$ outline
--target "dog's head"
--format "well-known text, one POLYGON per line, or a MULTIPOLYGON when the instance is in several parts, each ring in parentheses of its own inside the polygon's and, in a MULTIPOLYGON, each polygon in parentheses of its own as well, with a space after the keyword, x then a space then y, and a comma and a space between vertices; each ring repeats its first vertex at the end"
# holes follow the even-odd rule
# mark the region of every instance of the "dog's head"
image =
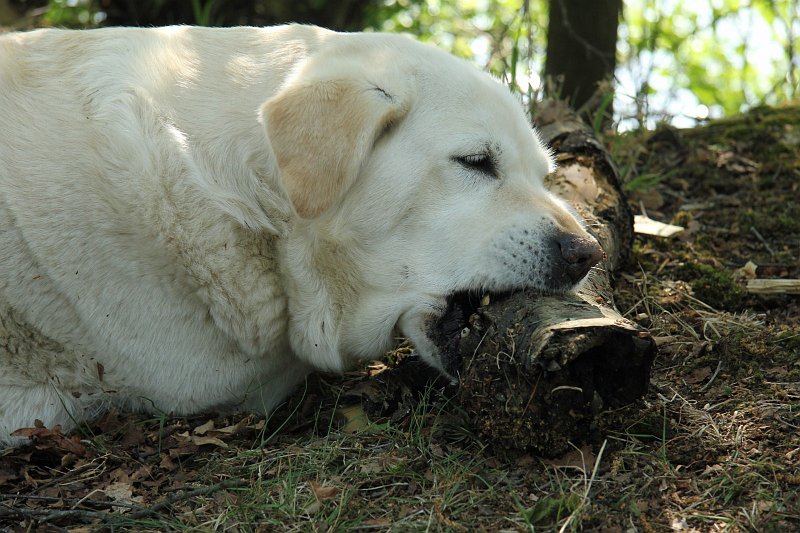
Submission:
POLYGON ((262 116, 284 187, 297 213, 305 250, 294 247, 294 269, 302 262, 335 264, 337 271, 322 275, 330 296, 344 312, 327 326, 334 334, 339 353, 373 358, 396 326, 412 340, 420 354, 431 364, 447 372, 426 332, 432 321, 444 313, 450 295, 465 291, 503 291, 531 288, 546 292, 563 292, 572 289, 602 257, 604 252, 566 205, 546 191, 542 179, 554 168, 551 157, 531 127, 519 102, 499 83, 462 60, 404 38, 378 35, 337 36, 324 51, 311 55, 289 79, 282 90, 262 107, 262 116))

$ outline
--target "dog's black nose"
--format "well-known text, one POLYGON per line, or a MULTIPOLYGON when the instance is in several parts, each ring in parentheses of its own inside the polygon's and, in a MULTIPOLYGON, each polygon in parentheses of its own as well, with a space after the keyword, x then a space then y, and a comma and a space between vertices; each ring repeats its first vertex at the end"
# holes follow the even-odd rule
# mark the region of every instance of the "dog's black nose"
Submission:
POLYGON ((558 243, 562 257, 565 263, 565 272, 568 278, 574 283, 579 282, 589 271, 594 266, 605 257, 605 253, 596 240, 589 236, 579 236, 571 234, 568 234, 558 237, 558 243))

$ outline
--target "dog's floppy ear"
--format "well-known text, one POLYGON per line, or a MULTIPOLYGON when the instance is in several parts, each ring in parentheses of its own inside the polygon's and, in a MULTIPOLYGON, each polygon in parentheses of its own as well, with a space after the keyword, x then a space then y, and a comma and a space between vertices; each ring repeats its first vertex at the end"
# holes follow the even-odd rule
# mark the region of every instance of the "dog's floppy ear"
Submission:
POLYGON ((282 90, 263 105, 261 111, 268 140, 275 155, 283 184, 296 211, 302 218, 313 218, 321 214, 334 204, 352 185, 377 138, 408 111, 409 97, 403 83, 391 80, 373 82, 362 76, 339 76, 327 79, 303 79, 302 76, 287 83, 282 90))

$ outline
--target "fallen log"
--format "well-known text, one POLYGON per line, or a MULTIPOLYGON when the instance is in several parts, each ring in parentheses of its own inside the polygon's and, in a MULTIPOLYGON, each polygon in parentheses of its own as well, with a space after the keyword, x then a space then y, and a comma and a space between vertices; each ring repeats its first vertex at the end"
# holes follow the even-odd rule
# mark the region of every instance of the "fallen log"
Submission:
MULTIPOLYGON (((472 311, 456 342, 443 342, 463 359, 458 398, 481 435, 498 447, 530 451, 549 456, 560 455, 589 436, 598 413, 630 403, 645 395, 656 350, 655 343, 647 331, 621 316, 614 305, 611 274, 624 262, 631 247, 633 220, 623 193, 615 166, 604 147, 576 115, 557 101, 539 106, 535 121, 544 139, 554 148, 559 165, 558 171, 548 177, 548 187, 573 205, 606 252, 606 259, 592 271, 583 286, 574 295, 544 296, 528 292, 497 299, 472 311)), ((453 317, 446 317, 440 322, 441 338, 453 339, 453 317)))

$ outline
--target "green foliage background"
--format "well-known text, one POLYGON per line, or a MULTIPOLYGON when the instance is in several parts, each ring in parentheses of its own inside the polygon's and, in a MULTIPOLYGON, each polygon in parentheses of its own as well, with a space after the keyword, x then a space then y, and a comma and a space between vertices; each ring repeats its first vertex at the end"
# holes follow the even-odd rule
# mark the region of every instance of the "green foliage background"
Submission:
MULTIPOLYGON (((624 128, 653 127, 658 121, 670 121, 683 126, 702 119, 705 109, 711 118, 724 116, 764 104, 773 105, 796 99, 798 92, 798 35, 800 31, 799 0, 627 0, 619 29, 616 110, 616 119, 624 128)), ((522 0, 382 0, 373 3, 365 17, 367 29, 410 33, 476 62, 524 93, 533 95, 541 88, 540 76, 546 47, 547 1, 522 0)), ((103 24, 102 0, 50 0, 40 20, 43 25, 89 27, 103 24)), ((222 18, 226 3, 221 0, 192 0, 195 24, 212 25, 222 18)), ((318 3, 326 0, 306 0, 318 3)))

